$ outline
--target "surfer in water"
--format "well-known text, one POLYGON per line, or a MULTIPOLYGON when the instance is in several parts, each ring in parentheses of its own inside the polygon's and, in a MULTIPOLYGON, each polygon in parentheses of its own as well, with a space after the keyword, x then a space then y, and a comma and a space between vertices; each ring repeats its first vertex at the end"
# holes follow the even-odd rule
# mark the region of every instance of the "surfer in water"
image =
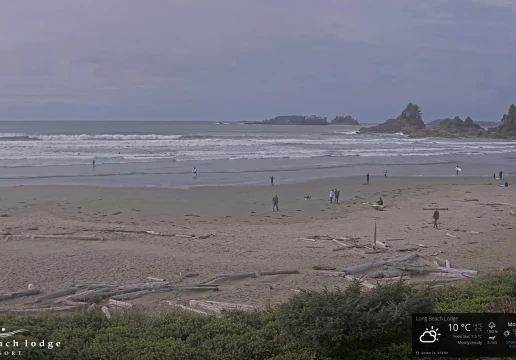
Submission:
POLYGON ((93 163, 93 168, 95 168, 95 160, 93 160, 92 165, 93 163))
POLYGON ((499 179, 503 179, 503 171, 500 171, 499 174, 499 179))

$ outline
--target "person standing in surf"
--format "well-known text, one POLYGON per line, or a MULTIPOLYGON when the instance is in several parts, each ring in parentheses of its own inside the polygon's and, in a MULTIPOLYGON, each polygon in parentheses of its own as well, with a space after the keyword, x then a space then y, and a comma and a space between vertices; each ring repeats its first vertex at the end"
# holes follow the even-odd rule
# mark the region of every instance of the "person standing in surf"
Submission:
POLYGON ((387 170, 388 169, 384 170, 384 177, 387 177, 387 170))
POLYGON ((366 178, 366 184, 369 185, 370 175, 371 174, 367 173, 366 178))
POLYGON ((500 171, 499 174, 499 179, 502 180, 503 178, 503 171, 500 171))
POLYGON ((270 178, 271 186, 274 186, 274 178, 272 175, 270 178))
POLYGON ((192 174, 194 178, 197 178, 197 170, 195 166, 192 171, 192 174))
POLYGON ((461 171, 460 167, 457 165, 455 169, 456 171, 456 176, 460 175, 459 174, 459 171, 461 171))

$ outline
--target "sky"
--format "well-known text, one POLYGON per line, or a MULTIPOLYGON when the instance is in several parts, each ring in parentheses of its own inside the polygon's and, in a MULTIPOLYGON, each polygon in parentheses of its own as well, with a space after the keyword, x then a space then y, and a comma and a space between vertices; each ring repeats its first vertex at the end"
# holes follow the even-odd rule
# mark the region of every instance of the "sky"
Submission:
POLYGON ((410 101, 421 107, 425 121, 457 115, 485 121, 498 121, 516 98, 516 0, 148 0, 95 0, 81 1, 59 0, 16 0, 2 2, 0 21, 0 120, 200 120, 227 121, 258 120, 289 114, 333 116, 350 114, 363 122, 380 122, 398 115, 410 101))

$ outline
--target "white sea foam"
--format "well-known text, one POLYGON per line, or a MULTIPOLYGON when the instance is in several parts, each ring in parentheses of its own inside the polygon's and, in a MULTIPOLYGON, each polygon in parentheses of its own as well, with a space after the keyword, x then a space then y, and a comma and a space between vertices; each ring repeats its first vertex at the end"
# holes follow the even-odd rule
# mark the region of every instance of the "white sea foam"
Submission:
POLYGON ((78 165, 91 163, 92 158, 111 163, 144 162, 159 160, 184 160, 253 159, 286 158, 293 159, 317 157, 359 156, 366 157, 405 156, 431 156, 452 155, 491 154, 516 152, 516 141, 503 141, 451 139, 416 139, 398 135, 356 135, 356 131, 338 131, 328 135, 304 133, 294 134, 248 133, 210 134, 167 135, 159 134, 80 134, 76 135, 62 134, 50 135, 46 134, 0 133, 0 166, 42 166, 42 164, 63 165, 78 165))

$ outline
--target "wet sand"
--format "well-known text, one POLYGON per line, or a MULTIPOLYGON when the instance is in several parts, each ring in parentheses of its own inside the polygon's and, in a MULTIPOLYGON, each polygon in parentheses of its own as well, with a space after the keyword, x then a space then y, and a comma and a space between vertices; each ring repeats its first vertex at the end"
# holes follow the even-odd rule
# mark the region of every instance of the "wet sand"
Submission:
MULTIPOLYGON (((164 279, 177 284, 195 284, 221 273, 227 273, 297 269, 299 274, 269 276, 222 282, 218 292, 173 292, 148 295, 132 302, 151 303, 164 299, 182 301, 202 298, 259 305, 279 303, 293 294, 295 289, 320 289, 324 287, 347 286, 348 280, 323 276, 311 268, 316 265, 330 266, 340 270, 349 266, 384 258, 386 254, 368 254, 358 250, 332 251, 337 245, 327 240, 298 240, 315 235, 327 235, 331 237, 360 237, 361 242, 372 242, 375 221, 380 242, 395 239, 390 255, 400 254, 394 250, 422 243, 421 254, 436 254, 451 261, 454 267, 478 270, 479 273, 514 265, 514 225, 516 218, 510 211, 516 207, 508 205, 487 205, 487 203, 516 204, 515 187, 502 188, 495 185, 498 181, 485 178, 415 178, 373 177, 369 186, 363 185, 365 178, 339 178, 292 185, 225 187, 201 187, 189 190, 146 188, 122 188, 116 189, 67 186, 22 186, 0 189, 0 261, 2 268, 0 275, 0 293, 25 289, 30 282, 45 292, 67 288, 75 280, 83 280, 129 284, 145 282, 148 275, 164 279), (424 211, 424 207, 443 207, 438 230, 431 226, 433 211, 424 211), (376 201, 381 195, 387 207, 383 212, 361 203, 376 201), (182 235, 194 234, 195 238, 164 236, 136 233, 143 230, 182 235), (328 198, 331 188, 340 188, 340 204, 330 204, 328 198), (272 196, 279 195, 279 212, 272 212, 272 196), (183 277, 187 272, 198 272, 198 277, 183 277), (104 240, 81 240, 81 236, 100 238, 104 240), (53 234, 63 238, 44 238, 53 234), (115 229, 134 232, 111 232, 115 229)), ((0 303, 0 307, 9 307, 24 300, 19 299, 0 303)))

